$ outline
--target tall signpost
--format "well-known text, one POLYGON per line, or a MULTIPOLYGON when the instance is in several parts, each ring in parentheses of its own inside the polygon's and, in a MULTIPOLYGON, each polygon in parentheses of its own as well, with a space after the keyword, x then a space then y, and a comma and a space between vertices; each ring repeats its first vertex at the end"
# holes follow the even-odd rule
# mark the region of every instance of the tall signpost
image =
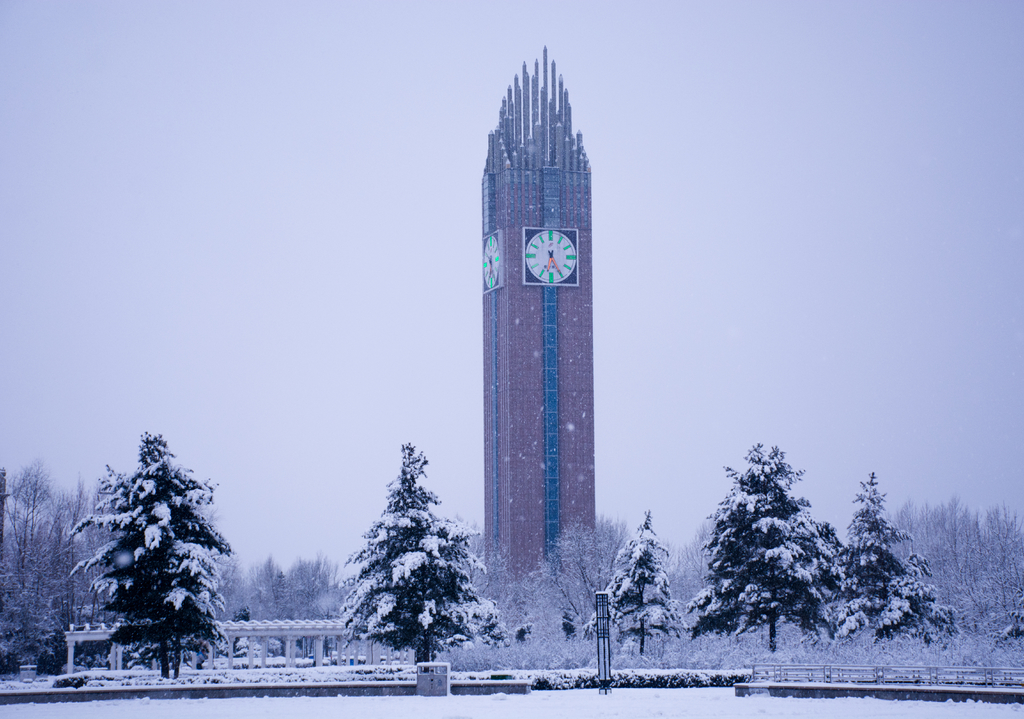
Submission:
POLYGON ((596 592, 596 620, 598 681, 600 686, 599 693, 603 695, 611 693, 611 658, 610 635, 610 615, 609 592, 596 592))
POLYGON ((6 470, 0 467, 0 562, 3 558, 3 547, 5 519, 5 505, 8 495, 6 491, 6 470))

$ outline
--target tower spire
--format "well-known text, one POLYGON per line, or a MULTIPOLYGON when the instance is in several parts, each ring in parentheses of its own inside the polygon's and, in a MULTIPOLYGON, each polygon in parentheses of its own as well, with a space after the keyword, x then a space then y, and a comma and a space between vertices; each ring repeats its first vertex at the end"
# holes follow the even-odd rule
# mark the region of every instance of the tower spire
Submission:
POLYGON ((542 136, 540 140, 540 151, 541 165, 546 167, 549 163, 548 159, 549 139, 549 115, 548 98, 549 94, 548 87, 548 60, 547 49, 545 45, 543 52, 543 84, 541 96, 541 116, 542 136))
POLYGON ((564 171, 586 171, 585 153, 582 143, 582 136, 575 133, 568 90, 554 60, 549 61, 546 45, 540 61, 535 60, 532 76, 526 61, 522 65, 522 75, 515 75, 503 98, 493 148, 503 147, 504 154, 499 160, 489 148, 487 167, 501 168, 508 161, 512 167, 527 169, 546 167, 557 167, 564 171))

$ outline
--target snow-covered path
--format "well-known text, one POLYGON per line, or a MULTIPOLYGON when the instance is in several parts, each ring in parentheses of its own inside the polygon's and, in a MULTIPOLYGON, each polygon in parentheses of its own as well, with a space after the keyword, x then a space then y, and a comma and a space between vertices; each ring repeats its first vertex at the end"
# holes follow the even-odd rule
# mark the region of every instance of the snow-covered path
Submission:
POLYGON ((870 699, 789 699, 765 697, 735 698, 733 689, 617 689, 609 696, 599 696, 596 690, 534 692, 526 696, 502 696, 429 698, 419 697, 365 697, 107 701, 77 704, 18 705, 2 707, 4 719, 136 719, 234 719, 312 719, 346 717, 361 719, 595 719, 610 717, 636 719, 686 717, 744 718, 751 717, 786 717, 871 719, 891 717, 924 719, 1010 717, 1024 718, 1024 705, 1000 705, 977 703, 899 702, 870 699))

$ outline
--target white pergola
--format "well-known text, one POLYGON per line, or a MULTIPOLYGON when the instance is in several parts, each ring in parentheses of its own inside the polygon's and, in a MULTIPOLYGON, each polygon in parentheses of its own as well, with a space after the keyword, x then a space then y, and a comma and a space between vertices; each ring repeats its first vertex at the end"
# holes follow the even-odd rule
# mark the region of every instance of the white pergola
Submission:
MULTIPOLYGON (((246 666, 255 667, 255 639, 260 639, 260 667, 267 667, 267 639, 276 638, 284 641, 286 667, 296 666, 296 645, 299 638, 312 638, 314 646, 314 662, 316 667, 323 666, 325 641, 329 637, 337 637, 338 664, 414 663, 412 651, 397 652, 369 641, 348 642, 346 628, 341 620, 274 620, 269 621, 235 621, 217 622, 218 627, 228 640, 228 661, 231 668, 235 667, 234 645, 236 639, 246 638, 248 646, 246 666)), ((91 626, 87 624, 83 628, 72 625, 65 634, 68 648, 68 671, 73 674, 75 648, 79 642, 108 641, 117 627, 103 624, 91 626)), ((109 657, 111 670, 121 669, 123 652, 121 645, 113 644, 109 657)))
MULTIPOLYGON (((86 624, 78 629, 73 623, 65 634, 67 646, 68 673, 74 673, 74 661, 75 649, 78 643, 109 640, 116 628, 102 623, 98 625, 86 624)), ((123 656, 123 649, 121 645, 113 644, 109 654, 109 665, 112 670, 121 669, 123 656)))
MULTIPOLYGON (((247 665, 251 669, 255 664, 255 649, 253 639, 260 638, 260 666, 265 668, 267 657, 267 639, 276 638, 284 640, 286 666, 293 667, 296 662, 296 642, 299 638, 312 637, 314 641, 314 662, 316 667, 323 666, 325 639, 332 636, 336 637, 339 650, 338 662, 342 661, 341 647, 348 645, 345 636, 347 632, 344 623, 339 620, 266 620, 264 621, 231 621, 218 623, 221 630, 227 637, 229 650, 229 665, 234 667, 234 642, 236 638, 248 638, 247 665)), ((370 644, 367 658, 363 660, 375 665, 381 655, 378 647, 374 657, 374 645, 370 644)))

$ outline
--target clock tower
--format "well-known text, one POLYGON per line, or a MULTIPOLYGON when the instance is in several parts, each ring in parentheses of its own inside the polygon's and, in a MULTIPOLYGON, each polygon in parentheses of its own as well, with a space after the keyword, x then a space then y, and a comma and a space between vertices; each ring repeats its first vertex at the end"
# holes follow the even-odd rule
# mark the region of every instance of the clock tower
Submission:
POLYGON ((592 298, 591 174, 581 132, 573 133, 570 99, 553 61, 549 64, 545 47, 542 64, 535 60, 532 76, 525 64, 502 100, 497 128, 489 134, 482 186, 482 205, 485 500, 485 533, 489 552, 502 558, 516 575, 533 570, 545 559, 555 560, 559 535, 570 526, 595 526, 592 298))

